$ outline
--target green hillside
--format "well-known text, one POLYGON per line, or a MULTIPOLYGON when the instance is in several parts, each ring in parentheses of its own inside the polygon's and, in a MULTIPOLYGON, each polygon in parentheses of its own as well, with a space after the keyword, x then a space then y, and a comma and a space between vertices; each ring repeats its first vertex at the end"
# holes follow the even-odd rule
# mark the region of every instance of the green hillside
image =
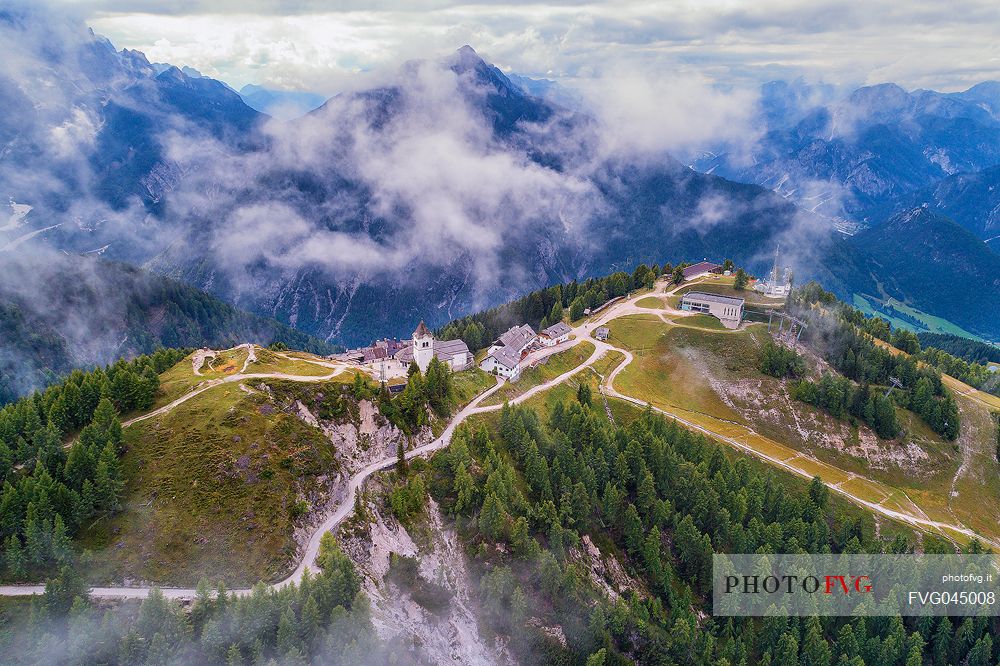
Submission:
POLYGON ((1000 256, 987 248, 982 241, 954 222, 926 208, 916 208, 898 214, 882 224, 857 234, 849 240, 858 258, 854 261, 838 261, 839 268, 832 266, 833 280, 819 280, 845 296, 854 293, 872 296, 883 304, 889 304, 903 313, 902 320, 924 326, 927 330, 992 339, 1000 338, 1000 322, 997 317, 997 310, 985 305, 1000 302, 1000 256))
MULTIPOLYGON (((478 369, 452 376, 437 361, 394 396, 349 367, 313 355, 243 346, 216 352, 154 357, 75 379, 0 412, 0 432, 36 434, 5 474, 18 497, 63 484, 55 510, 77 517, 77 463, 82 443, 107 441, 92 476, 100 502, 65 535, 30 508, 10 522, 24 527, 6 541, 33 558, 36 530, 49 535, 44 556, 27 574, 58 574, 41 600, 51 615, 29 615, 24 629, 69 635, 47 618, 87 617, 80 580, 194 585, 202 577, 237 585, 279 580, 293 568, 313 526, 337 507, 348 476, 374 469, 350 517, 324 538, 316 577, 216 604, 203 583, 189 614, 154 594, 110 624, 101 641, 145 661, 179 650, 193 663, 232 663, 259 656, 289 661, 357 659, 358 644, 384 662, 387 646, 397 647, 396 664, 441 660, 413 631, 452 631, 457 613, 468 620, 466 639, 503 647, 520 663, 798 663, 807 651, 821 663, 882 658, 886 643, 913 661, 935 662, 939 648, 955 663, 972 662, 990 653, 990 626, 893 618, 877 623, 806 619, 724 621, 711 617, 710 572, 714 552, 949 552, 972 547, 970 530, 997 540, 996 523, 982 505, 1000 504, 1000 468, 995 458, 999 401, 938 373, 937 365, 953 361, 921 351, 916 338, 847 306, 812 284, 797 291, 787 307, 811 326, 798 344, 773 339, 761 322, 730 331, 671 306, 680 288, 662 280, 603 314, 612 333, 606 344, 578 336, 577 343, 471 407, 446 449, 401 465, 397 456, 441 433, 455 411, 492 385, 478 369), (77 415, 93 384, 127 416, 143 416, 116 430, 112 406, 77 415), (52 439, 35 410, 74 418, 52 439), (513 406, 527 389, 571 371, 567 379, 513 406), (376 624, 403 632, 387 644, 373 640, 376 624), (433 544, 442 539, 467 569, 458 570, 433 544), (894 427, 885 434, 876 423, 887 407, 894 427), (883 396, 889 374, 902 379, 890 398, 883 396), (60 465, 59 438, 76 441, 60 465), (801 389, 814 383, 822 399, 801 397, 801 389), (865 639, 848 651, 846 634, 865 639)), ((18 633, 0 634, 0 644, 34 656, 18 633)), ((7 580, 24 578, 5 560, 7 580)))
POLYGON ((223 348, 250 341, 266 345, 279 340, 292 348, 330 354, 335 347, 269 319, 243 312, 198 289, 124 264, 52 253, 40 266, 25 266, 23 258, 7 255, 0 258, 0 273, 6 277, 0 284, 0 405, 45 386, 74 369, 90 367, 151 352, 158 347, 208 347, 223 348))

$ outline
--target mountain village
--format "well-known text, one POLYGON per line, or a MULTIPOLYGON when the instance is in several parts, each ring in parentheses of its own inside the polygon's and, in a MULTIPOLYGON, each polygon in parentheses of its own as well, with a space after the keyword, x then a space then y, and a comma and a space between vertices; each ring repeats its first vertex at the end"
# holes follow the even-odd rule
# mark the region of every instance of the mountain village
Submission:
MULTIPOLYGON (((490 344, 478 362, 463 339, 438 340, 424 322, 420 321, 409 339, 382 338, 367 346, 353 349, 328 357, 333 360, 355 365, 389 387, 390 392, 402 391, 411 363, 425 373, 432 358, 436 358, 456 373, 477 366, 482 370, 510 382, 517 382, 523 369, 545 361, 551 355, 562 351, 575 332, 568 323, 559 321, 537 332, 527 323, 513 325, 490 344)), ((680 313, 702 313, 714 317, 728 330, 738 330, 745 318, 746 298, 689 289, 683 294, 678 307, 680 313)), ((779 305, 791 291, 791 272, 779 269, 779 250, 776 250, 772 269, 765 280, 748 279, 748 287, 754 292, 775 300, 773 305, 779 305)), ((733 272, 718 264, 705 260, 681 268, 678 286, 695 281, 731 276, 733 272)), ((624 297, 616 297, 597 307, 583 311, 585 316, 595 316, 624 297)), ((607 341, 609 333, 608 327, 600 326, 593 331, 595 339, 607 341)))

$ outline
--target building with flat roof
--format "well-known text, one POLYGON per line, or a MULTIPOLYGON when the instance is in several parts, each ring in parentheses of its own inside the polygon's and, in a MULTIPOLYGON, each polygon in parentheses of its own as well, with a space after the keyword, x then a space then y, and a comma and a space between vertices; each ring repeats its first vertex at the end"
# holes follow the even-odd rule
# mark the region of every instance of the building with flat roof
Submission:
POLYGON ((692 291, 683 295, 680 306, 681 310, 705 313, 717 317, 726 328, 733 329, 738 328, 743 318, 745 301, 743 298, 739 298, 704 292, 692 291))

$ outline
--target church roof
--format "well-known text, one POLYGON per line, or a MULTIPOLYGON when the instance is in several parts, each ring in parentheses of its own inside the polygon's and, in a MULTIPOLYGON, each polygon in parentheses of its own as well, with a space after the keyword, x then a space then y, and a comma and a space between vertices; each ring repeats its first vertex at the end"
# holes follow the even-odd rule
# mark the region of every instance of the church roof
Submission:
POLYGON ((433 337, 430 331, 425 324, 422 319, 413 334, 413 338, 428 337, 433 337))
MULTIPOLYGON (((435 357, 442 361, 446 362, 451 360, 457 355, 462 353, 469 354, 469 349, 465 342, 459 339, 445 341, 435 340, 432 345, 432 350, 435 357)), ((413 360, 413 347, 411 343, 400 348, 393 356, 399 362, 406 364, 413 360)))
POLYGON ((435 341, 432 347, 434 353, 439 359, 446 360, 458 354, 464 353, 469 354, 469 349, 466 343, 460 339, 455 340, 441 341, 435 341))

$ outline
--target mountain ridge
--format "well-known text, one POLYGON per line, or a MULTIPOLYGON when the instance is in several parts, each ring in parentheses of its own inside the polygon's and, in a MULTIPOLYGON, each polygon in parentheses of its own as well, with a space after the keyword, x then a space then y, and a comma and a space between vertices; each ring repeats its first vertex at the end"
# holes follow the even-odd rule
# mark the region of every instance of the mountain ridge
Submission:
MULTIPOLYGON (((81 48, 114 60, 96 80, 114 80, 105 105, 91 109, 97 120, 93 143, 78 147, 85 163, 67 161, 65 171, 85 174, 77 179, 38 178, 61 183, 49 200, 9 171, 0 172, 10 198, 35 208, 7 238, 11 243, 33 232, 56 248, 77 253, 101 248, 109 258, 127 261, 188 282, 246 310, 280 320, 326 340, 357 344, 385 335, 405 335, 422 317, 435 325, 541 287, 673 257, 731 259, 762 274, 778 242, 799 278, 819 277, 843 296, 852 293, 848 281, 870 285, 862 267, 838 277, 838 266, 864 263, 856 247, 836 234, 829 219, 795 206, 783 193, 688 169, 666 152, 641 156, 615 151, 599 119, 532 95, 468 47, 440 60, 409 62, 383 87, 337 95, 301 118, 279 124, 253 109, 225 84, 168 67, 157 74, 142 55, 83 40, 81 48)), ((931 104, 923 97, 889 86, 865 91, 864 98, 895 98, 895 104, 931 104)), ((807 114, 796 127, 814 132, 833 121, 829 109, 807 114)), ((927 168, 914 158, 912 174, 894 174, 895 181, 918 182, 927 168)), ((875 136, 891 153, 906 136, 878 131, 875 136)), ((874 163, 861 166, 868 178, 881 179, 874 163)), ((36 156, 48 157, 52 150, 41 144, 36 156)), ((988 86, 973 94, 988 97, 988 86)))
POLYGON ((863 223, 874 222, 864 212, 881 199, 902 195, 961 171, 975 171, 1000 163, 1000 100, 992 97, 997 82, 984 82, 958 94, 924 90, 907 91, 893 82, 861 87, 837 100, 828 88, 816 91, 804 84, 783 95, 763 94, 758 115, 768 121, 763 135, 751 151, 752 163, 747 167, 745 154, 733 153, 727 146, 714 147, 708 155, 695 160, 696 168, 746 182, 753 182, 777 189, 796 201, 813 201, 813 209, 828 216, 855 219, 863 223), (793 123, 774 123, 773 119, 787 117, 785 106, 793 109, 793 123))
POLYGON ((61 256, 46 252, 33 259, 0 255, 0 270, 7 278, 0 283, 0 404, 39 389, 72 370, 105 364, 121 357, 129 358, 154 351, 158 347, 227 347, 250 341, 265 344, 277 341, 319 353, 331 353, 336 348, 279 323, 239 310, 191 286, 123 264, 94 257, 61 256))
POLYGON ((864 231, 851 238, 851 242, 867 260, 866 273, 857 270, 846 280, 848 289, 860 293, 893 298, 955 322, 988 339, 996 339, 996 312, 982 307, 982 303, 1000 303, 1000 255, 995 254, 970 232, 948 218, 922 206, 896 214, 883 224, 864 231))

